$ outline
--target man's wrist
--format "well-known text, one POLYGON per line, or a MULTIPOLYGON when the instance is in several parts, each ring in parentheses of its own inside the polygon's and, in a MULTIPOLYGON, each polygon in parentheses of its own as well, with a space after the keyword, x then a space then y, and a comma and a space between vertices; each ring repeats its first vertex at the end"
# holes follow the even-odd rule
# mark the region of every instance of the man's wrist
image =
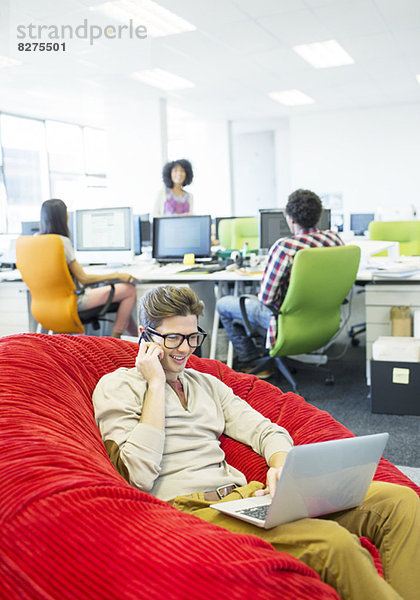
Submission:
POLYGON ((283 450, 275 453, 269 458, 268 465, 270 467, 278 468, 283 466, 287 456, 288 452, 288 450, 283 450))
POLYGON ((155 378, 147 383, 147 386, 148 390, 154 393, 164 389, 166 381, 167 380, 158 378, 160 379, 155 378))

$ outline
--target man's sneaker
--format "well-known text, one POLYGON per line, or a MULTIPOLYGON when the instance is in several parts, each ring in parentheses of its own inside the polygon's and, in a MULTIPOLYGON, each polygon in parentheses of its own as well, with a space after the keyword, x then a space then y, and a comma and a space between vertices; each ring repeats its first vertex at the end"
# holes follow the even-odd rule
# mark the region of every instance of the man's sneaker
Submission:
MULTIPOLYGON (((273 374, 273 370, 271 369, 261 369, 261 370, 255 373, 251 373, 253 374, 257 377, 264 380, 270 378, 273 374)), ((253 369, 254 368, 251 364, 251 366, 243 367, 239 369, 241 372, 246 373, 250 373, 253 369)))

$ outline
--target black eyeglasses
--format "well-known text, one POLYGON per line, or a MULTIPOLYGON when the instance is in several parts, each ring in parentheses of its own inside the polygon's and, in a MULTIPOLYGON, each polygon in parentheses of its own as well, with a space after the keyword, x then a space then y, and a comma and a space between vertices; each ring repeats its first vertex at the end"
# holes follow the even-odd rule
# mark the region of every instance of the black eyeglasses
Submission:
POLYGON ((157 335, 163 338, 163 342, 164 346, 168 349, 175 349, 181 346, 185 339, 188 344, 191 348, 196 348, 201 346, 205 339, 208 334, 198 327, 198 332, 196 332, 186 335, 174 333, 167 334, 163 334, 149 327, 144 330, 150 335, 157 335))

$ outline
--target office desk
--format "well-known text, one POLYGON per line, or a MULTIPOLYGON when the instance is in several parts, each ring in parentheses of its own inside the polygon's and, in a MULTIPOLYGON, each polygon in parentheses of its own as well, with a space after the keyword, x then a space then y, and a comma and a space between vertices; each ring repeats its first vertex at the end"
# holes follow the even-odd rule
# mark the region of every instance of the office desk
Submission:
MULTIPOLYGON (((370 385, 370 361, 372 353, 372 343, 381 335, 390 335, 390 307, 397 305, 410 305, 413 310, 420 309, 420 257, 407 257, 399 263, 395 263, 383 257, 370 257, 361 264, 356 281, 365 287, 366 327, 366 378, 370 385), (390 272, 389 267, 401 264, 401 272, 390 272)), ((139 296, 149 288, 151 284, 167 283, 180 284, 189 283, 205 303, 205 314, 201 321, 203 327, 209 334, 203 349, 203 355, 215 359, 219 318, 215 307, 217 299, 223 294, 223 283, 233 283, 235 295, 239 292, 241 282, 245 284, 260 281, 262 273, 246 273, 238 271, 222 271, 214 273, 179 273, 186 266, 180 265, 167 265, 160 267, 151 261, 139 260, 132 265, 119 268, 96 266, 85 267, 86 272, 104 274, 117 270, 129 273, 138 280, 137 286, 139 296)), ((7 272, 8 284, 2 287, 10 298, 11 286, 22 294, 22 284, 19 272, 7 272), (12 283, 11 278, 17 279, 12 283)), ((228 365, 232 360, 232 348, 229 344, 228 365)), ((18 332, 4 329, 3 335, 18 332)), ((4 327, 7 325, 3 315, 4 327)))
MULTIPOLYGON (((245 284, 260 281, 262 273, 249 273, 238 271, 222 271, 214 273, 181 273, 177 271, 187 268, 182 264, 159 266, 151 261, 136 261, 134 264, 122 267, 106 266, 85 266, 86 273, 105 274, 116 271, 127 272, 138 280, 136 284, 139 298, 153 284, 171 283, 176 285, 185 283, 191 285, 205 305, 205 313, 201 321, 202 326, 210 334, 203 345, 203 356, 215 358, 219 318, 215 307, 217 299, 222 295, 222 288, 224 283, 232 283, 234 287, 234 293, 238 293, 241 281, 245 284)), ((18 270, 0 272, 0 304, 2 308, 0 315, 0 336, 31 331, 36 331, 36 323, 30 312, 30 300, 29 291, 22 281, 18 270)))
POLYGON ((28 306, 27 293, 27 286, 20 280, 13 279, 11 280, 3 280, 0 284, 0 337, 17 333, 24 333, 30 331, 29 318, 29 313, 30 307, 28 306))
POLYGON ((370 240, 362 236, 353 236, 347 237, 340 234, 346 245, 357 245, 361 250, 361 262, 365 262, 367 258, 379 253, 386 251, 388 258, 394 260, 398 259, 400 253, 399 248, 399 242, 392 241, 370 240))
MULTIPOLYGON (((366 336, 366 380, 370 386, 370 362, 372 355, 372 344, 380 335, 390 335, 390 308, 396 305, 410 305, 413 310, 420 309, 420 257, 402 257, 398 260, 394 260, 390 257, 376 257, 370 255, 387 248, 391 250, 391 256, 394 256, 395 244, 388 242, 371 242, 367 240, 359 240, 359 244, 362 249, 362 259, 355 283, 365 286, 366 336)), ((206 357, 215 358, 219 317, 215 307, 215 302, 222 294, 222 282, 230 282, 234 284, 234 293, 238 294, 240 282, 257 282, 261 280, 262 273, 246 273, 235 271, 222 271, 211 274, 183 273, 177 272, 185 267, 181 265, 169 265, 161 267, 141 261, 123 269, 144 282, 157 283, 190 283, 204 302, 207 309, 206 320, 202 322, 204 327, 210 334, 210 349, 206 348, 206 357)), ((227 363, 232 365, 232 347, 229 343, 227 363)), ((92 272, 100 272, 97 268, 89 267, 92 272)))
MULTIPOLYGON (((188 272, 186 266, 181 264, 170 264, 159 266, 156 262, 139 259, 132 265, 128 265, 117 269, 103 266, 92 266, 84 267, 87 273, 105 274, 116 270, 128 273, 138 280, 136 284, 139 297, 145 293, 151 286, 147 284, 189 284, 205 305, 205 312, 200 321, 202 327, 209 335, 202 347, 202 357, 216 358, 216 351, 219 317, 216 307, 217 299, 223 294, 223 284, 228 283, 234 284, 234 295, 239 294, 241 282, 247 284, 260 281, 263 273, 247 270, 220 271, 213 273, 206 273, 188 272)), ((233 348, 229 343, 228 354, 228 364, 232 363, 233 348)))
POLYGON ((420 257, 415 256, 411 257, 401 257, 396 262, 382 257, 371 257, 368 262, 361 266, 358 273, 356 282, 365 287, 366 352, 366 376, 367 384, 370 385, 370 363, 372 356, 372 344, 378 337, 391 335, 390 309, 394 306, 410 306, 412 311, 420 309, 420 257))

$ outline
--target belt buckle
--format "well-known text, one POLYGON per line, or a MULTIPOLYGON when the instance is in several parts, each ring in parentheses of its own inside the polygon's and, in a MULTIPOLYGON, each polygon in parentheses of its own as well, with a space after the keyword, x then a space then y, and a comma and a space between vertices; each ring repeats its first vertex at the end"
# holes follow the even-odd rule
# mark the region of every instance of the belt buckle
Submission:
POLYGON ((226 485, 222 486, 219 486, 216 490, 217 494, 220 499, 222 499, 233 491, 237 486, 237 485, 233 483, 231 484, 226 485))

